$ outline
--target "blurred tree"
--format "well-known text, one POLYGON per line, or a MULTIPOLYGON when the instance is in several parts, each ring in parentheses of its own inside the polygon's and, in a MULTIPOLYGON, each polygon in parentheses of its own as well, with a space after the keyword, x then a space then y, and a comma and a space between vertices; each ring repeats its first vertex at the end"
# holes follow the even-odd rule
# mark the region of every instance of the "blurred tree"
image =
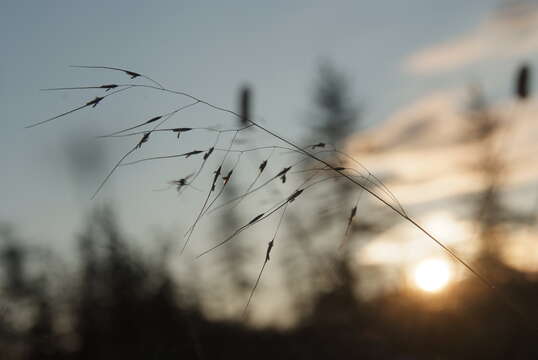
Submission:
POLYGON ((470 100, 468 106, 469 129, 465 129, 466 139, 475 142, 477 150, 477 159, 475 163, 475 168, 479 176, 483 189, 476 199, 474 216, 478 229, 478 239, 480 243, 480 257, 485 266, 494 267, 501 271, 501 258, 502 242, 509 236, 508 225, 526 224, 528 216, 523 213, 509 207, 502 199, 503 192, 502 186, 507 176, 509 176, 508 167, 504 158, 507 134, 510 123, 506 122, 503 126, 499 118, 490 107, 482 89, 478 86, 472 86, 470 90, 470 100))
POLYGON ((15 236, 12 228, 6 225, 0 229, 0 237, 5 244, 0 251, 0 260, 5 274, 6 290, 9 295, 13 297, 24 296, 28 290, 26 272, 26 262, 27 252, 20 242, 15 236))
MULTIPOLYGON (((356 131, 360 130, 360 115, 359 106, 355 103, 350 84, 345 74, 340 71, 328 61, 321 65, 313 94, 313 102, 314 106, 310 118, 314 120, 307 144, 325 143, 329 151, 333 146, 341 150, 345 150, 345 140, 356 131)), ((334 249, 340 245, 344 236, 345 228, 354 204, 359 195, 356 186, 352 186, 348 181, 336 181, 328 184, 323 191, 322 200, 315 208, 321 209, 317 213, 313 226, 317 226, 315 232, 335 231, 334 227, 328 224, 336 224, 341 225, 336 232, 336 238, 334 242, 334 249)), ((350 166, 337 154, 327 152, 321 155, 335 166, 350 166)), ((358 228, 350 227, 351 231, 358 228)))
POLYGON ((342 141, 359 128, 360 122, 360 114, 358 106, 354 103, 350 85, 345 74, 337 70, 335 66, 328 62, 321 64, 319 70, 319 74, 313 94, 314 109, 311 117, 313 122, 312 126, 312 134, 315 141, 323 141, 329 144, 339 147, 343 145, 342 141))
MULTIPOLYGON (((304 288, 303 293, 308 294, 310 298, 299 298, 303 304, 308 304, 308 311, 303 315, 302 322, 309 328, 324 329, 334 328, 334 324, 345 318, 345 324, 354 323, 356 327, 360 312, 355 295, 355 289, 358 278, 354 272, 350 257, 343 253, 338 253, 339 246, 343 241, 346 223, 357 193, 355 187, 346 182, 330 182, 321 190, 320 201, 314 199, 308 208, 319 210, 313 215, 313 220, 304 224, 304 216, 297 216, 296 211, 304 212, 304 205, 300 210, 294 209, 289 210, 287 225, 290 233, 295 239, 297 250, 302 252, 306 260, 307 273, 310 278, 303 280, 303 285, 296 288, 304 288), (318 252, 316 243, 325 242, 323 255, 318 252)), ((322 63, 313 94, 313 109, 309 117, 313 121, 306 145, 324 143, 327 150, 331 150, 333 146, 339 149, 345 148, 345 140, 359 128, 360 122, 358 106, 354 103, 350 85, 346 76, 329 63, 322 63)), ((328 152, 320 155, 335 166, 347 166, 337 154, 328 152)), ((312 168, 319 168, 318 164, 312 164, 312 168)), ((313 172, 307 172, 305 176, 310 177, 313 172)), ((287 266, 292 267, 293 263, 289 262, 287 266)), ((326 172, 318 171, 323 176, 326 172)))
POLYGON ((47 286, 45 278, 42 278, 35 288, 35 299, 37 311, 28 335, 30 342, 28 358, 31 359, 57 359, 59 354, 58 343, 54 328, 54 311, 52 307, 51 301, 47 293, 47 286))
MULTIPOLYGON (((227 298, 226 303, 230 305, 230 311, 235 315, 239 314, 247 297, 252 284, 252 278, 247 271, 245 267, 250 257, 250 253, 243 243, 244 237, 240 234, 234 240, 229 242, 219 250, 221 254, 220 258, 222 270, 216 280, 222 285, 225 278, 229 279, 226 283, 230 286, 223 290, 222 296, 227 298)), ((219 235, 232 233, 241 227, 244 223, 240 213, 236 207, 229 207, 220 215, 220 230, 216 233, 219 235)), ((224 202, 230 201, 239 195, 237 186, 232 179, 227 183, 222 195, 224 202)), ((221 239, 216 240, 221 241, 221 239)))
POLYGON ((488 103, 480 87, 475 86, 471 88, 469 105, 470 135, 471 139, 477 143, 478 151, 478 158, 475 166, 478 172, 484 189, 478 198, 476 203, 475 218, 479 227, 479 233, 478 237, 481 244, 482 256, 493 259, 498 259, 498 242, 500 226, 507 211, 501 200, 500 187, 505 171, 503 161, 497 150, 495 141, 499 133, 500 124, 498 119, 489 108, 488 103))

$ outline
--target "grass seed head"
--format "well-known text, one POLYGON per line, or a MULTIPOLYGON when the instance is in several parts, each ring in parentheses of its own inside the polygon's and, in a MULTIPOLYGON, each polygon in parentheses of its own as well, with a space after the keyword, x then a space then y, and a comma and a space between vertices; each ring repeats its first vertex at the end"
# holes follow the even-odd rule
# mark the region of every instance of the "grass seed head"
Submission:
POLYGON ((259 172, 262 173, 266 167, 267 165, 267 160, 265 160, 260 164, 259 168, 259 172))
POLYGON ((136 148, 140 149, 142 145, 143 144, 147 142, 151 133, 152 132, 146 132, 142 137, 138 144, 137 144, 136 148))
POLYGON ((256 222, 262 218, 265 214, 266 213, 262 213, 258 215, 251 220, 248 224, 249 225, 250 225, 256 222))
POLYGON ((103 97, 95 97, 94 99, 86 103, 86 106, 92 106, 94 109, 99 103, 99 102, 103 100, 105 98, 103 97))
POLYGON ((99 87, 105 89, 105 91, 109 91, 110 90, 118 87, 118 85, 114 84, 105 84, 107 85, 102 85, 99 87))
POLYGON ((214 149, 214 147, 212 147, 204 154, 203 159, 204 161, 208 159, 211 154, 213 153, 214 149))

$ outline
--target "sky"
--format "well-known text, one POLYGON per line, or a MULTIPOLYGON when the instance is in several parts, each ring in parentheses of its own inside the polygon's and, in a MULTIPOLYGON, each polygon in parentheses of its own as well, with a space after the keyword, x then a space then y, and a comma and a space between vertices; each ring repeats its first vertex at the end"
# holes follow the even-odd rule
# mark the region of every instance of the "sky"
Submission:
MULTIPOLYGON (((81 231, 84 216, 95 205, 113 201, 128 232, 140 238, 157 230, 180 232, 187 223, 182 215, 187 203, 153 191, 179 172, 170 165, 162 164, 118 171, 95 200, 90 199, 93 190, 114 163, 130 147, 129 143, 96 141, 94 135, 115 130, 140 121, 186 100, 137 92, 134 98, 119 97, 117 102, 104 102, 98 106, 32 129, 24 127, 85 103, 95 94, 42 92, 41 88, 87 85, 129 81, 121 74, 103 71, 75 69, 68 65, 102 65, 126 68, 148 75, 173 89, 182 90, 228 108, 236 107, 237 91, 242 84, 251 84, 255 92, 255 113, 272 129, 292 139, 300 139, 307 127, 313 86, 319 64, 328 60, 349 76, 357 100, 362 106, 365 125, 374 128, 402 109, 433 91, 457 88, 469 81, 480 81, 497 97, 506 96, 514 69, 518 63, 535 55, 538 44, 533 17, 538 11, 523 11, 521 16, 505 16, 499 0, 409 1, 278 1, 264 2, 242 1, 211 2, 159 1, 3 1, 0 13, 0 41, 3 51, 0 67, 0 102, 2 109, 2 130, 0 134, 1 198, 0 221, 16 225, 19 234, 34 242, 62 249, 73 248, 72 235, 81 231), (104 163, 91 172, 73 165, 73 153, 86 143, 104 163), (506 26, 515 17, 517 26, 506 26)), ((185 114, 189 121, 221 121, 222 116, 203 108, 185 114)), ((153 153, 164 152, 164 145, 147 150, 153 153)))

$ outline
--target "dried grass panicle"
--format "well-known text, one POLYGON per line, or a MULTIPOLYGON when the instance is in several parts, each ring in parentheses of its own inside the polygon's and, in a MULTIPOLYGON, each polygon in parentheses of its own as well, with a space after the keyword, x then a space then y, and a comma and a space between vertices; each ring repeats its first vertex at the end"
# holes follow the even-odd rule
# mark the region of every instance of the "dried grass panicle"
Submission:
MULTIPOLYGON (((299 154, 304 158, 323 166, 308 179, 310 183, 295 190, 291 195, 268 210, 258 215, 223 241, 198 256, 204 255, 229 241, 246 228, 253 226, 294 201, 305 190, 329 180, 334 179, 349 182, 361 191, 366 193, 416 228, 445 251, 482 282, 499 294, 494 285, 466 261, 421 225, 407 213, 396 197, 383 182, 360 163, 347 154, 335 149, 310 152, 319 148, 326 149, 326 144, 321 142, 304 148, 258 122, 250 113, 250 96, 246 91, 243 97, 243 104, 241 114, 209 102, 183 91, 177 91, 165 87, 160 83, 141 73, 121 68, 102 66, 85 66, 75 65, 76 68, 111 70, 122 72, 132 79, 144 79, 151 83, 114 84, 97 86, 84 86, 72 88, 54 88, 48 90, 68 90, 101 89, 108 93, 96 97, 80 106, 48 119, 26 126, 34 127, 68 115, 88 107, 94 108, 105 99, 126 91, 137 88, 155 92, 177 95, 194 101, 167 114, 153 117, 145 122, 111 134, 118 135, 141 126, 160 121, 151 129, 144 132, 141 140, 118 161, 99 186, 94 195, 95 196, 125 159, 149 139, 150 134, 159 130, 160 126, 184 109, 198 104, 235 117, 245 125, 242 129, 217 130, 217 141, 207 150, 194 150, 186 153, 148 158, 128 163, 133 164, 143 161, 179 157, 188 157, 204 153, 202 163, 190 183, 194 182, 203 169, 206 162, 213 151, 225 152, 215 173, 204 202, 194 222, 187 232, 182 253, 187 245, 201 217, 209 212, 208 202, 214 192, 224 164, 230 154, 236 152, 241 154, 251 151, 258 151, 264 148, 281 149, 299 154), (236 137, 241 131, 251 127, 255 128, 283 145, 277 145, 239 150, 234 148, 236 137), (322 157, 324 152, 339 156, 356 165, 357 169, 333 165, 322 157), (227 131, 234 131, 234 136, 225 149, 217 146, 220 134, 227 131), (334 173, 333 175, 317 179, 325 169, 334 173)), ((259 167, 259 174, 249 186, 249 189, 235 200, 240 200, 266 186, 274 180, 280 178, 285 184, 292 165, 285 168, 257 187, 252 188, 267 165, 267 159, 259 167)), ((518 72, 515 92, 520 99, 526 99, 530 92, 530 67, 524 65, 518 72)), ((357 205, 352 210, 347 222, 346 234, 357 212, 357 205)), ((274 243, 274 238, 268 248, 263 266, 258 277, 258 281, 269 258, 269 254, 274 243)), ((172 128, 167 130, 175 133, 178 137, 184 132, 195 128, 172 128)), ((224 178, 222 189, 230 179, 231 171, 224 178)), ((180 180, 178 185, 183 186, 185 182, 180 180)), ((211 204, 219 197, 218 193, 211 204)), ((221 208, 220 204, 212 210, 221 208)))
MULTIPOLYGON (((267 129, 256 123, 252 119, 248 119, 245 128, 253 126, 262 130, 289 145, 288 150, 292 150, 302 154, 309 158, 325 164, 330 170, 340 172, 344 171, 344 167, 336 167, 326 163, 312 154, 275 134, 267 129)), ((187 106, 192 106, 201 103, 211 107, 214 109, 223 111, 229 113, 242 119, 242 116, 234 112, 208 103, 200 99, 188 94, 167 89, 158 83, 158 88, 150 85, 136 84, 126 84, 121 90, 129 89, 135 87, 141 87, 161 91, 182 95, 195 101, 187 106)), ((154 122, 161 119, 165 121, 172 115, 186 107, 182 107, 164 115, 156 116, 140 124, 138 124, 130 128, 121 130, 109 135, 111 135, 123 133, 134 128, 154 122)), ((76 66, 78 67, 98 69, 106 69, 120 71, 132 76, 145 78, 157 84, 157 82, 146 76, 136 72, 125 69, 111 67, 91 66, 76 66)), ((186 158, 201 153, 201 150, 194 150, 194 151, 176 155, 159 157, 155 157, 139 160, 141 161, 152 160, 182 156, 186 158)), ((280 178, 283 184, 287 181, 287 174, 291 167, 283 169, 275 178, 280 178)), ((144 141, 140 141, 137 148, 147 141, 150 133, 158 130, 157 126, 149 132, 145 132, 143 136, 144 141)), ((179 136, 183 132, 192 130, 194 128, 174 128, 170 130, 174 132, 179 136)), ((322 142, 308 146, 313 149, 326 147, 325 143, 322 142)), ((105 180, 109 178, 113 172, 132 151, 129 151, 114 168, 105 180)), ((226 152, 226 156, 232 151, 233 139, 226 152)), ((267 163, 260 165, 260 173, 264 170, 267 163)), ((206 161, 212 151, 208 151, 204 157, 206 161)), ((211 187, 211 191, 215 190, 215 180, 211 187)), ((243 129, 237 129, 234 138, 239 132, 243 129)), ((140 162, 134 161, 126 164, 134 164, 140 162)), ((252 191, 250 190, 244 195, 247 195, 252 191)), ((98 190, 102 187, 102 183, 98 190)))
MULTIPOLYGON (((187 127, 167 129, 157 129, 160 124, 167 120, 176 113, 188 107, 201 103, 205 104, 215 109, 227 112, 239 117, 241 119, 246 119, 244 115, 249 114, 249 96, 248 92, 244 92, 242 106, 243 114, 239 115, 228 110, 215 106, 185 93, 172 91, 164 88, 161 84, 146 76, 130 70, 112 67, 96 66, 74 66, 80 68, 103 69, 114 70, 124 72, 132 78, 142 77, 151 81, 159 86, 158 90, 174 93, 186 96, 196 101, 163 115, 155 116, 144 122, 126 129, 120 130, 110 134, 107 136, 113 136, 121 134, 129 136, 137 133, 123 134, 128 131, 157 121, 163 118, 163 121, 151 130, 144 132, 142 138, 134 149, 140 148, 143 143, 147 142, 151 133, 155 131, 166 130, 172 131, 179 137, 181 133, 194 129, 187 127)), ((185 157, 185 158, 202 153, 202 150, 195 150, 182 154, 148 158, 122 164, 123 160, 134 151, 130 149, 120 160, 107 176, 94 195, 96 195, 118 166, 135 164, 142 161, 176 157, 185 157)), ((135 87, 145 87, 149 89, 155 89, 155 87, 141 84, 129 84, 117 85, 112 86, 86 87, 79 87, 76 89, 89 88, 103 88, 106 92, 111 88, 121 86, 123 91, 135 87)), ((267 164, 267 159, 259 167, 259 173, 254 181, 245 194, 239 198, 241 200, 252 192, 252 187, 258 179, 259 175, 263 172, 267 164)), ((245 127, 241 129, 236 129, 234 137, 243 129, 253 126, 260 128, 261 127, 251 120, 249 115, 244 123, 245 127)), ((276 175, 273 179, 280 178, 283 184, 287 181, 287 174, 291 166, 284 169, 276 175)), ((114 95, 109 94, 102 97, 97 97, 84 106, 95 106, 107 96, 114 95)), ((305 150, 293 145, 286 149, 300 152, 305 154, 305 150)), ((323 148, 327 145, 321 142, 310 146, 312 149, 323 148)), ((216 148, 212 147, 204 155, 204 163, 216 148)), ((216 173, 211 186, 210 193, 215 190, 217 175, 216 173)), ((225 151, 226 153, 225 157, 232 151, 233 139, 225 151)), ((334 171, 343 171, 343 167, 333 167, 329 165, 328 168, 334 171)), ((266 183, 254 190, 262 189, 268 183, 266 183)), ((202 214, 206 213, 205 204, 202 210, 202 214)), ((229 176, 226 176, 225 182, 229 181, 229 176)), ((67 115, 69 112, 59 115, 62 116, 67 115)), ((307 158, 311 157, 307 152, 307 158)), ((235 131, 233 130, 221 130, 224 131, 235 131)), ((56 88, 59 89, 69 89, 67 88, 56 88)), ((271 134, 271 131, 265 131, 271 134)), ((203 162, 200 168, 204 166, 203 162)), ((278 147, 274 146, 273 150, 278 147)), ((72 111, 79 110, 78 108, 72 111)))

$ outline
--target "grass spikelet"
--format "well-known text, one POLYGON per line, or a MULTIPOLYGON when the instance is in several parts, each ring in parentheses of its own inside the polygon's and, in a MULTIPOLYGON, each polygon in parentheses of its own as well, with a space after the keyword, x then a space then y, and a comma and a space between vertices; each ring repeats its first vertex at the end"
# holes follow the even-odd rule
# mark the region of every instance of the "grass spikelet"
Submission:
POLYGON ((359 193, 357 200, 352 208, 349 216, 344 234, 344 237, 339 247, 339 249, 341 249, 345 246, 348 241, 351 234, 351 230, 354 218, 356 217, 358 209, 358 206, 364 191, 362 189, 359 193))
POLYGON ((142 144, 146 143, 149 139, 150 134, 152 134, 149 132, 145 132, 138 144, 137 143, 136 148, 140 149, 142 145, 142 144))

